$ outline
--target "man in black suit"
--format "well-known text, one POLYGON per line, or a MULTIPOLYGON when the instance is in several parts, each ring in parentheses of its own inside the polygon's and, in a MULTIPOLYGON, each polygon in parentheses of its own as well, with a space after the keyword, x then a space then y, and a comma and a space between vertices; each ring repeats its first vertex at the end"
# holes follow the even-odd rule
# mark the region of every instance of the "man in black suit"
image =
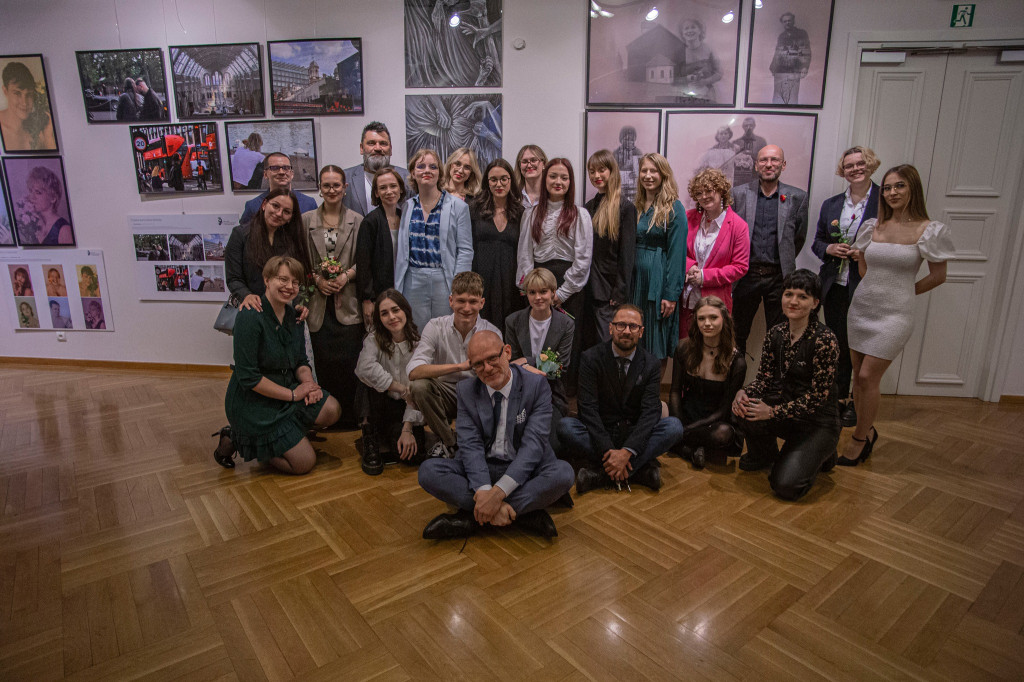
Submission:
POLYGON ((609 328, 611 341, 594 346, 582 354, 580 361, 578 403, 579 418, 562 419, 558 428, 558 438, 568 451, 585 460, 576 477, 577 495, 609 483, 635 482, 657 491, 661 487, 660 466, 656 458, 682 439, 683 427, 676 417, 661 418, 660 389, 661 365, 658 358, 638 345, 643 333, 643 315, 639 308, 629 304, 618 306, 609 328))
MULTIPOLYGON (((348 190, 342 202, 345 206, 365 217, 374 209, 371 199, 371 183, 374 175, 378 170, 392 166, 391 160, 392 148, 390 133, 382 122, 372 121, 364 127, 359 147, 363 160, 362 164, 343 169, 348 180, 348 190)), ((408 172, 400 165, 394 168, 406 183, 408 182, 408 172)))

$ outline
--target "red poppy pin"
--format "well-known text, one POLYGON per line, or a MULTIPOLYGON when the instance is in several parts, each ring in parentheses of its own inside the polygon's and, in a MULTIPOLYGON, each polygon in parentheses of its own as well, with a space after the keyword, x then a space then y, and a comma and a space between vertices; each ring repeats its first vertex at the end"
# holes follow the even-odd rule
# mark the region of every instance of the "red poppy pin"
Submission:
POLYGON ((786 200, 786 195, 782 194, 781 196, 780 194, 780 201, 784 203, 786 200))

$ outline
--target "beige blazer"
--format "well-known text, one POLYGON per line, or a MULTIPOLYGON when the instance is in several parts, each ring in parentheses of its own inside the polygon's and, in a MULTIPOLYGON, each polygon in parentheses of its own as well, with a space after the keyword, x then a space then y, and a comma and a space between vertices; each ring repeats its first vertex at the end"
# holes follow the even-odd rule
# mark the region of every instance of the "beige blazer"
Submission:
MULTIPOLYGON (((350 209, 344 211, 338 225, 338 238, 335 252, 328 255, 325 239, 325 229, 322 219, 322 207, 302 214, 302 219, 309 236, 310 252, 315 270, 324 258, 331 255, 345 267, 355 268, 355 252, 359 229, 363 216, 350 209)), ((345 325, 358 324, 363 323, 359 304, 355 277, 353 277, 339 293, 333 296, 335 316, 338 322, 345 325)), ((311 295, 309 305, 310 312, 306 321, 310 331, 315 332, 321 328, 327 306, 327 298, 317 290, 311 295)))

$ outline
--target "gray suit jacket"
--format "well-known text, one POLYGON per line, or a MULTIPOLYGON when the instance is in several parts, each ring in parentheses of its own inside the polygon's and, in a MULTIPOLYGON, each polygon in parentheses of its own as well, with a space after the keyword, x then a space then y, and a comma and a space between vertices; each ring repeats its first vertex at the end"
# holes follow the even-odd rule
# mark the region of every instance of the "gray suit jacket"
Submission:
MULTIPOLYGON (((796 268, 795 259, 803 247, 806 238, 808 226, 808 197, 806 191, 780 182, 778 188, 780 202, 778 208, 778 226, 777 237, 781 270, 784 276, 793 272, 796 268)), ((734 201, 733 210, 746 221, 752 239, 760 181, 756 180, 751 183, 734 187, 732 191, 734 201)))
MULTIPOLYGON (((371 204, 371 197, 366 194, 366 178, 367 174, 362 164, 345 169, 344 170, 348 188, 342 204, 363 216, 367 216, 375 207, 371 204)), ((394 170, 402 177, 408 189, 408 173, 402 166, 393 166, 394 170)))
MULTIPOLYGON (((529 320, 530 308, 513 312, 506 318, 504 336, 505 340, 511 347, 511 361, 525 357, 531 365, 536 366, 536 358, 531 357, 532 351, 529 320)), ((564 373, 568 367, 571 354, 574 331, 574 322, 569 316, 557 310, 553 310, 551 322, 543 343, 543 348, 551 348, 555 350, 562 361, 564 373)), ((554 407, 563 415, 568 414, 568 401, 560 378, 549 378, 554 407)))

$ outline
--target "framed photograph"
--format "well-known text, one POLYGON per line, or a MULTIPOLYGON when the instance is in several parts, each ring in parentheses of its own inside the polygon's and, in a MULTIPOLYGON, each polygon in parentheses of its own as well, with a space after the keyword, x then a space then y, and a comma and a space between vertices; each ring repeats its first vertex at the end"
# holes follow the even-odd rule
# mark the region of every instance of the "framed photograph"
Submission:
POLYGON ((281 152, 289 157, 294 173, 292 187, 297 190, 317 190, 318 163, 314 123, 313 119, 294 119, 233 122, 225 122, 225 135, 229 155, 231 187, 236 192, 260 192, 269 188, 269 182, 264 176, 264 160, 270 153, 281 152))
POLYGON ((736 97, 736 77, 740 31, 740 0, 666 0, 655 7, 650 3, 589 3, 587 66, 587 105, 685 107, 735 106, 736 97))
POLYGON ((0 168, 0 247, 11 247, 15 246, 15 242, 11 212, 9 206, 5 187, 4 174, 0 168))
POLYGON ((0 92, 0 133, 5 153, 54 152, 58 151, 47 79, 41 54, 0 56, 0 74, 2 78, 2 88, 0 92))
POLYGON ((141 126, 131 126, 130 133, 133 156, 135 161, 137 186, 141 195, 172 195, 180 193, 219 193, 223 191, 218 142, 217 127, 215 123, 194 123, 141 126))
POLYGON ((674 172, 680 191, 680 199, 688 210, 695 207, 685 188, 699 169, 713 167, 723 171, 733 187, 757 181, 754 163, 761 148, 770 143, 782 147, 786 160, 786 168, 782 171, 781 181, 809 191, 812 169, 817 116, 809 113, 787 113, 748 111, 667 111, 666 140, 666 156, 674 172))
POLYGON ((753 9, 748 60, 748 79, 746 91, 746 106, 822 108, 835 0, 827 2, 828 12, 824 11, 826 3, 821 0, 779 0, 753 9))
POLYGON ((596 191, 586 179, 587 160, 598 150, 607 149, 614 155, 619 168, 623 200, 632 202, 636 196, 639 168, 639 160, 644 154, 661 151, 661 110, 587 110, 585 122, 585 154, 579 175, 585 183, 584 199, 588 201, 596 195, 596 191))
POLYGON ((67 193, 66 177, 62 158, 40 156, 8 157, 3 159, 3 171, 12 208, 14 229, 19 244, 26 247, 47 246, 73 246, 76 242, 67 193))
POLYGON ((267 42, 272 96, 272 112, 274 116, 333 115, 364 114, 362 51, 360 38, 340 38, 267 42))
POLYGON ((478 0, 458 2, 437 2, 433 0, 405 0, 405 86, 410 88, 457 87, 488 87, 497 88, 502 86, 502 68, 503 0, 478 0))
POLYGON ((170 46, 169 51, 176 112, 180 120, 197 120, 265 115, 263 74, 259 43, 238 43, 183 46, 170 46))
POLYGON ((98 51, 77 51, 76 56, 88 123, 135 123, 141 121, 165 121, 170 120, 163 54, 160 48, 98 51))
POLYGON ((407 153, 410 158, 417 150, 424 148, 434 149, 443 157, 438 160, 442 165, 456 149, 464 147, 474 151, 481 170, 502 153, 502 94, 462 95, 406 95, 406 135, 407 153))

